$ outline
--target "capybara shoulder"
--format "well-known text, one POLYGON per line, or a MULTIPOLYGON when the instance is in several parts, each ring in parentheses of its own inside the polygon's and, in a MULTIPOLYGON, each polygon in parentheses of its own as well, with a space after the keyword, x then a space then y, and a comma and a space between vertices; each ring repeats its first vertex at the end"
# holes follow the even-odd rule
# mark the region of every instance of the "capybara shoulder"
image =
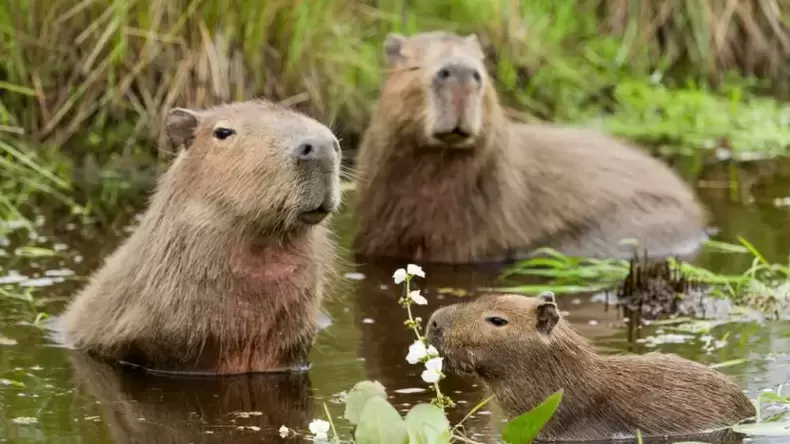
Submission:
POLYGON ((435 311, 428 322, 427 337, 443 357, 448 372, 480 378, 491 390, 509 417, 515 417, 533 408, 554 392, 565 390, 558 409, 539 437, 545 439, 610 439, 617 436, 634 436, 638 429, 644 436, 700 434, 716 428, 725 428, 755 415, 754 406, 738 385, 722 374, 699 363, 671 354, 622 355, 612 356, 600 354, 561 317, 552 297, 526 297, 518 295, 484 295, 470 302, 451 305, 435 311))
POLYGON ((362 256, 390 256, 428 262, 463 263, 504 260, 519 257, 539 247, 551 247, 570 254, 607 257, 629 255, 633 248, 621 244, 624 239, 636 239, 650 254, 682 254, 695 249, 704 237, 705 214, 689 187, 664 163, 614 138, 594 130, 514 123, 507 119, 485 65, 485 57, 477 38, 444 32, 427 32, 408 37, 396 34, 388 35, 384 47, 390 69, 369 126, 362 137, 355 166, 359 177, 355 209, 357 226, 353 248, 362 256))
POLYGON ((327 231, 327 216, 339 206, 340 149, 337 139, 327 127, 306 116, 271 102, 252 100, 199 110, 176 108, 168 114, 165 129, 168 142, 179 153, 160 179, 139 226, 106 260, 70 304, 62 319, 67 339, 75 346, 96 354, 158 370, 221 373, 237 373, 274 370, 306 365, 306 356, 316 332, 316 320, 326 282, 334 269, 335 247, 327 231))

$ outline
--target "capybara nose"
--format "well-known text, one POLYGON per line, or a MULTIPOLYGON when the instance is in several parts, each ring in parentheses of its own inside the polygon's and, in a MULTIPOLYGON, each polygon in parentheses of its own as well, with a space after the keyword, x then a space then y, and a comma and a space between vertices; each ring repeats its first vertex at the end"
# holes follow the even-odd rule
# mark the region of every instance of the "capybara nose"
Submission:
POLYGON ((337 157, 339 150, 339 145, 335 139, 312 138, 303 141, 293 150, 292 154, 298 163, 311 164, 321 164, 331 168, 337 157))
POLYGON ((459 63, 449 63, 438 69, 435 75, 435 79, 440 84, 452 81, 462 84, 475 84, 481 82, 481 73, 474 67, 459 63))

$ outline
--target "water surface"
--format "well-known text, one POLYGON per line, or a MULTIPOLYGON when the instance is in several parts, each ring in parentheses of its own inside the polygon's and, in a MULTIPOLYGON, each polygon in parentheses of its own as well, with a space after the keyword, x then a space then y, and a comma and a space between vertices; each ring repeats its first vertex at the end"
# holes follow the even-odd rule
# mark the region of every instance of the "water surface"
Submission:
MULTIPOLYGON (((78 352, 62 348, 33 323, 37 311, 56 315, 70 296, 128 232, 136 220, 130 215, 142 208, 138 202, 128 217, 122 212, 110 222, 74 226, 65 215, 42 212, 37 231, 43 238, 30 240, 24 230, 17 230, 0 239, 0 289, 15 294, 30 292, 32 299, 25 302, 0 293, 0 441, 18 443, 195 443, 300 442, 299 437, 281 441, 277 432, 282 424, 303 432, 311 418, 324 417, 323 404, 327 405, 338 426, 344 430, 342 394, 361 379, 379 380, 388 390, 392 403, 402 410, 432 397, 420 377, 421 367, 405 363, 406 349, 413 339, 402 324, 406 313, 396 304, 400 292, 391 279, 393 270, 406 264, 388 260, 355 264, 325 308, 333 323, 321 333, 311 354, 312 368, 308 373, 211 378, 178 378, 149 375, 91 359, 78 352), (48 257, 32 248, 15 255, 16 247, 29 244, 59 250, 58 256, 48 257)), ((589 295, 561 296, 559 306, 582 333, 608 352, 663 350, 709 364, 746 357, 744 364, 723 368, 752 397, 790 381, 790 327, 787 323, 724 324, 707 334, 672 331, 668 326, 642 329, 639 340, 629 343, 624 323, 616 311, 589 295)), ((739 235, 753 242, 771 261, 786 261, 790 250, 790 233, 787 228, 790 215, 790 162, 771 161, 734 166, 726 163, 705 164, 688 160, 674 166, 694 185, 709 210, 712 223, 720 232, 716 239, 733 241, 739 235)), ((474 296, 480 287, 503 285, 496 280, 502 268, 490 266, 423 266, 428 276, 417 283, 431 303, 426 307, 416 307, 416 315, 426 319, 436 307, 474 296)), ((450 376, 441 386, 459 405, 449 413, 453 424, 487 394, 478 383, 450 376)), ((483 442, 492 442, 503 418, 493 403, 466 422, 467 435, 483 442)), ((717 271, 739 272, 751 265, 749 256, 703 253, 696 262, 717 271)), ((348 245, 349 216, 347 210, 334 220, 344 245, 348 245)), ((785 442, 787 438, 757 438, 748 442, 763 444, 785 442)))

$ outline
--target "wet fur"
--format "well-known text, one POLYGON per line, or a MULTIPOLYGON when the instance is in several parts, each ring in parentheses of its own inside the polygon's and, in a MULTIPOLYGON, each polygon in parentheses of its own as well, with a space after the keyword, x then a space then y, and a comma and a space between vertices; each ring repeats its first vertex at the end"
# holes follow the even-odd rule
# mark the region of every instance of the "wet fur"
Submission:
MULTIPOLYGON (((526 125, 507 121, 491 80, 484 75, 481 132, 472 148, 438 148, 425 140, 425 123, 435 111, 428 109, 427 88, 419 69, 410 69, 408 63, 394 69, 384 84, 379 103, 359 148, 356 167, 360 178, 355 213, 358 225, 353 248, 362 256, 388 256, 429 262, 466 263, 504 260, 522 256, 538 247, 552 247, 567 253, 609 257, 626 255, 629 250, 617 244, 623 239, 638 236, 649 253, 670 254, 673 245, 702 240, 705 214, 688 187, 665 164, 630 146, 598 131, 545 125, 526 125)), ((424 33, 411 38, 411 55, 440 53, 443 47, 462 44, 449 33, 424 33)))
POLYGON ((602 356, 563 319, 559 318, 555 306, 537 299, 514 295, 496 296, 488 295, 469 303, 456 305, 437 310, 429 321, 428 338, 444 357, 448 372, 478 377, 489 387, 508 417, 514 417, 531 409, 557 390, 564 389, 563 398, 556 413, 540 434, 540 439, 589 440, 636 434, 637 429, 647 436, 697 433, 728 426, 755 415, 754 406, 737 385, 724 375, 703 365, 674 355, 654 352, 643 355, 602 356), (509 320, 508 330, 495 331, 482 323, 484 316, 502 316, 509 320), (546 317, 555 319, 556 325, 545 334, 539 330, 547 325, 546 317), (539 307, 545 304, 553 306, 541 319, 539 307), (437 334, 434 321, 445 327, 442 334, 437 334))
POLYGON ((317 225, 300 225, 295 221, 301 205, 307 204, 308 196, 296 192, 303 183, 287 170, 274 151, 276 131, 267 131, 267 125, 280 125, 288 134, 321 133, 324 137, 329 130, 317 122, 268 102, 252 101, 228 105, 204 111, 207 120, 228 120, 251 133, 231 150, 215 149, 206 146, 212 125, 198 127, 193 146, 183 149, 160 181, 139 226, 103 264, 69 306, 63 318, 67 340, 85 351, 157 370, 218 373, 237 373, 282 370, 304 365, 316 331, 316 321, 325 288, 334 271, 335 246, 324 221, 317 225))

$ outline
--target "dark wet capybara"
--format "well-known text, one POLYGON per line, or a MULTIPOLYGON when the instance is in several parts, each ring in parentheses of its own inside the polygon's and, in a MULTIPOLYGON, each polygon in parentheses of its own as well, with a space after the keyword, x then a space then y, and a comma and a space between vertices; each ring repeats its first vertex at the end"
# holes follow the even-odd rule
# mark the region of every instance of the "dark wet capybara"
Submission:
POLYGON ((736 383, 709 367, 674 355, 654 352, 643 355, 601 355, 561 317, 552 298, 511 295, 484 295, 472 301, 443 307, 432 314, 428 322, 427 337, 443 357, 448 372, 480 378, 493 393, 508 417, 514 417, 533 408, 554 392, 563 389, 564 395, 556 413, 539 435, 541 439, 587 440, 632 436, 639 430, 646 436, 695 434, 733 425, 756 414, 753 404, 736 383))
POLYGON ((338 140, 327 127, 306 116, 273 103, 253 99, 200 110, 175 109, 167 116, 166 136, 179 153, 161 179, 138 227, 95 273, 71 303, 62 319, 67 341, 91 353, 133 363, 152 370, 220 374, 274 371, 304 366, 317 330, 316 322, 327 280, 334 273, 335 247, 327 228, 327 216, 340 205, 340 150, 338 140))
POLYGON ((426 262, 449 263, 498 262, 523 256, 540 247, 552 247, 567 254, 600 257, 628 257, 634 248, 620 241, 635 238, 649 253, 661 256, 694 253, 705 238, 705 212, 688 186, 666 164, 627 144, 596 130, 509 122, 484 65, 484 54, 475 35, 463 36, 445 32, 426 32, 407 37, 393 33, 386 38, 385 53, 391 70, 383 86, 379 102, 361 142, 355 165, 359 179, 354 213, 357 225, 353 246, 359 256, 385 256, 426 262))

